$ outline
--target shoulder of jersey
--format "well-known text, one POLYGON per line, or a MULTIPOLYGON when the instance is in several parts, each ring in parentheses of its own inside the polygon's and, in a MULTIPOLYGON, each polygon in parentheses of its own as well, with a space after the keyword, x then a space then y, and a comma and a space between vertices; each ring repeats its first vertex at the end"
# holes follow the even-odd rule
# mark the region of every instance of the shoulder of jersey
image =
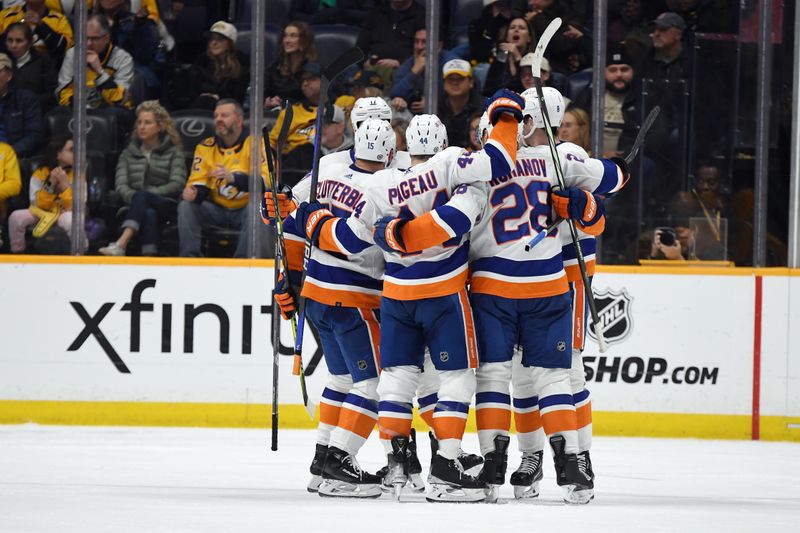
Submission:
POLYGON ((411 166, 411 159, 409 153, 406 151, 397 151, 393 160, 390 166, 392 168, 400 168, 404 169, 411 166))
POLYGON ((350 153, 350 149, 347 149, 322 156, 320 159, 320 167, 331 165, 342 164, 350 164, 351 160, 350 153))
POLYGON ((576 144, 569 142, 561 142, 557 147, 559 152, 563 153, 567 153, 574 154, 582 158, 589 158, 589 154, 583 148, 576 144))
POLYGON ((206 146, 211 147, 216 145, 216 138, 213 136, 205 138, 200 144, 203 146, 206 146))

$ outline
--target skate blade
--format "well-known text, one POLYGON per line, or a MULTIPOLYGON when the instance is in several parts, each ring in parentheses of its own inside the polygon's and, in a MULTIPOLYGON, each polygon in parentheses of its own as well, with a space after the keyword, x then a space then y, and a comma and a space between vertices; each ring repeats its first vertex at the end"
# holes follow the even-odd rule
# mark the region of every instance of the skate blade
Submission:
POLYGON ((500 485, 490 485, 488 488, 484 489, 485 495, 486 495, 485 500, 488 503, 497 503, 499 498, 500 485))
POLYGON ((398 482, 393 484, 393 491, 394 499, 399 502, 401 497, 403 487, 405 486, 405 482, 398 482))
POLYGON ((573 486, 564 487, 563 496, 564 501, 569 504, 580 505, 588 504, 594 497, 593 489, 585 488, 578 489, 574 484, 573 486))
POLYGON ((318 475, 312 475, 311 479, 307 486, 307 491, 310 493, 317 493, 319 488, 323 481, 322 477, 318 475))
POLYGON ((326 480, 319 486, 318 493, 321 497, 352 498, 379 498, 382 494, 382 490, 378 484, 355 484, 333 480, 326 480))
POLYGON ((537 482, 530 486, 513 486, 515 499, 530 499, 535 498, 539 496, 539 483, 537 482))
POLYGON ((486 498, 486 494, 485 489, 467 489, 444 483, 432 484, 426 495, 426 500, 430 502, 445 502, 466 503, 483 502, 486 498))

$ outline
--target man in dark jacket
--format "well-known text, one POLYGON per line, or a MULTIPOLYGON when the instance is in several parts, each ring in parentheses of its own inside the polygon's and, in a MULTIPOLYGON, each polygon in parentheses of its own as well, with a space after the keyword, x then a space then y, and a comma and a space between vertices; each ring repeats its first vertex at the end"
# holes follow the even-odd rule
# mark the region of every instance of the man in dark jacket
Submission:
POLYGON ((378 6, 371 10, 364 20, 357 41, 357 46, 366 52, 370 67, 377 66, 395 68, 399 67, 401 62, 411 56, 413 49, 413 41, 416 30, 425 26, 425 7, 411 0, 390 0, 383 2, 378 6))
POLYGON ((475 89, 470 65, 466 60, 456 59, 447 62, 443 67, 444 89, 444 97, 440 99, 439 106, 437 114, 446 128, 448 137, 448 145, 466 148, 470 147, 469 138, 469 122, 471 115, 483 111, 483 100, 475 89))
POLYGON ((5 54, 0 54, 0 115, 2 119, 0 123, 0 142, 5 142, 11 145, 19 158, 34 156, 41 142, 43 133, 42 116, 38 97, 33 93, 24 89, 16 89, 11 82, 13 75, 13 67, 11 59, 5 54))

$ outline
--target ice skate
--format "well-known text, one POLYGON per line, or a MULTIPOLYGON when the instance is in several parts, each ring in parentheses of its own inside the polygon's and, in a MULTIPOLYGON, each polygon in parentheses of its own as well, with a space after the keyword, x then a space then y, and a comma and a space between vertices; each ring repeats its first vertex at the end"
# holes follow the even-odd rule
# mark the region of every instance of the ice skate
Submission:
POLYGON ((402 489, 408 481, 409 477, 409 460, 408 455, 409 437, 399 437, 391 438, 392 453, 387 454, 387 459, 388 463, 386 473, 383 478, 383 486, 393 491, 395 499, 399 501, 402 489))
POLYGON ((327 445, 317 444, 315 454, 309 470, 312 476, 307 486, 308 492, 313 493, 318 492, 319 487, 323 480, 322 476, 322 472, 326 456, 328 449, 327 445))
POLYGON ((363 471, 353 455, 332 446, 328 450, 325 460, 322 473, 323 480, 318 489, 320 496, 359 498, 378 498, 382 492, 380 486, 381 478, 376 475, 363 471))
POLYGON ((480 473, 478 477, 487 484, 486 495, 486 502, 495 503, 498 499, 500 487, 504 484, 507 465, 508 449, 510 442, 509 436, 505 435, 497 435, 494 440, 494 451, 487 453, 480 473))
POLYGON ((414 492, 424 492, 426 488, 423 479, 421 475, 422 469, 417 453, 417 445, 416 432, 412 427, 411 432, 411 438, 408 445, 407 452, 408 476, 408 484, 414 492))
POLYGON ((568 503, 579 504, 585 504, 590 502, 594 497, 593 487, 594 475, 592 468, 589 451, 577 453, 578 465, 579 469, 585 473, 592 482, 592 488, 584 488, 580 489, 575 486, 571 486, 566 489, 564 493, 564 498, 568 503))
POLYGON ((486 497, 485 490, 487 486, 483 480, 465 473, 460 462, 455 459, 448 459, 438 453, 432 458, 429 480, 431 486, 425 498, 430 502, 472 502, 483 501, 486 497))
POLYGON ((592 500, 587 493, 587 489, 593 489, 593 482, 586 470, 586 462, 584 457, 580 462, 577 455, 565 453, 565 438, 560 435, 550 436, 550 443, 553 450, 557 482, 559 486, 565 487, 563 497, 565 502, 569 503, 584 504, 592 500))
POLYGON ((539 484, 543 477, 542 463, 543 453, 541 450, 536 452, 523 452, 521 463, 515 472, 510 476, 510 482, 514 489, 514 495, 516 499, 525 499, 538 497, 539 493, 539 484))
MULTIPOLYGON (((468 453, 462 449, 459 454, 458 459, 462 466, 462 468, 465 472, 483 464, 484 460, 480 455, 468 453)), ((438 441, 432 431, 429 431, 430 444, 431 450, 431 458, 435 457, 438 452, 438 441)))

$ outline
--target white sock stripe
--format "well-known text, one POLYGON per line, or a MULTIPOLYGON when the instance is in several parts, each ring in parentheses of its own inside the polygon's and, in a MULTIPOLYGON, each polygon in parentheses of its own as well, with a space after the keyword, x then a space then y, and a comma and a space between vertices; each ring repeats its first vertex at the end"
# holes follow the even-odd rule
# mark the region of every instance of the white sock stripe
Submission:
POLYGON ((491 408, 492 409, 500 409, 508 411, 511 411, 510 405, 504 403, 486 402, 476 404, 475 410, 491 408))
POLYGON ((544 408, 541 409, 541 415, 543 416, 550 413, 557 411, 570 411, 575 412, 575 408, 573 405, 563 404, 556 405, 544 408))
POLYGON ((457 418, 468 419, 468 413, 464 413, 457 411, 437 411, 439 412, 434 412, 433 417, 434 419, 439 418, 446 418, 448 417, 453 418, 457 418))

